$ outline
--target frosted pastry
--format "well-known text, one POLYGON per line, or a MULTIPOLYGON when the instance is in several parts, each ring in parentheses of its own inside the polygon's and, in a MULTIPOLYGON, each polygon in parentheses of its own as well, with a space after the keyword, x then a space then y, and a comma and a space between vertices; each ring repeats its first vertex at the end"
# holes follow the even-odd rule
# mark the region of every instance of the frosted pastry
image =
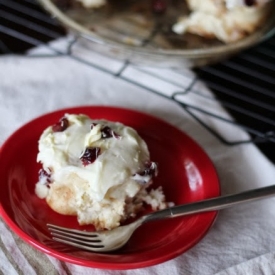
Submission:
POLYGON ((187 32, 199 35, 208 38, 216 38, 225 43, 231 43, 241 39, 255 31, 265 20, 268 15, 269 6, 267 4, 267 0, 210 0, 187 0, 187 3, 191 12, 188 16, 184 16, 178 19, 178 22, 171 27, 176 34, 183 34, 187 32))
MULTIPOLYGON (((215 38, 225 43, 232 43, 241 39, 252 33, 263 24, 268 16, 273 16, 270 12, 270 7, 267 3, 271 3, 271 0, 185 0, 190 12, 175 19, 175 23, 172 24, 172 31, 180 35, 187 33, 192 33, 207 38, 215 38)), ((108 4, 108 0, 75 0, 81 2, 82 6, 87 9, 95 9, 108 4)), ((166 9, 169 9, 169 1, 165 0, 151 0, 152 8, 152 12, 164 13, 166 9)))
POLYGON ((45 200, 52 209, 60 214, 77 216, 80 225, 93 224, 97 230, 116 228, 124 220, 131 216, 135 216, 137 212, 141 210, 145 201, 155 210, 167 207, 161 187, 155 190, 147 191, 147 187, 151 185, 153 177, 157 175, 157 164, 151 161, 149 152, 146 143, 133 128, 125 126, 121 123, 102 120, 92 120, 85 115, 66 114, 58 123, 45 129, 39 140, 39 152, 36 160, 44 166, 39 173, 39 181, 36 185, 36 193, 40 198, 45 200))

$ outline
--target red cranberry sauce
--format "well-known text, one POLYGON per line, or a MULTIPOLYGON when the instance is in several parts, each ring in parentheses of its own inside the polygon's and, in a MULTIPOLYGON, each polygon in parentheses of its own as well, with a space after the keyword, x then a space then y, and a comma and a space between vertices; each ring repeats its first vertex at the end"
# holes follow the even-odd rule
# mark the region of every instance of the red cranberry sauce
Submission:
MULTIPOLYGON (((109 126, 103 126, 103 128, 101 128, 101 138, 104 139, 111 138, 113 137, 119 139, 120 137, 120 135, 119 135, 112 130, 109 126)), ((97 124, 98 123, 92 123, 90 127, 91 127, 91 131, 97 124)))
POLYGON ((98 147, 87 147, 80 157, 80 161, 81 160, 83 165, 86 166, 94 162, 98 157, 100 153, 100 148, 98 147))
POLYGON ((67 129, 69 125, 69 122, 67 118, 64 117, 60 119, 58 123, 54 124, 52 127, 53 132, 61 132, 67 129))
POLYGON ((110 127, 106 126, 102 128, 101 131, 101 137, 104 139, 113 137, 113 131, 110 127))
POLYGON ((41 168, 43 169, 40 169, 38 173, 39 177, 39 182, 41 182, 43 184, 47 184, 47 185, 51 183, 52 182, 51 177, 51 172, 50 168, 45 169, 41 168))
POLYGON ((102 128, 101 131, 101 138, 104 139, 111 138, 113 137, 119 139, 120 137, 120 135, 119 135, 112 130, 109 126, 106 126, 102 128))

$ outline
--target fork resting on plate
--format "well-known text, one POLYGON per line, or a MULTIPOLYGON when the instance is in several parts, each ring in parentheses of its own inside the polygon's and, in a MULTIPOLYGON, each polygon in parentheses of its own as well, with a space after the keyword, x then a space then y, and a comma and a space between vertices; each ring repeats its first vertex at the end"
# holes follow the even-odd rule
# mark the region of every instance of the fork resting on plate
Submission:
POLYGON ((49 230, 54 240, 85 250, 96 252, 106 252, 116 250, 125 245, 137 228, 144 223, 155 220, 170 218, 211 211, 219 210, 243 203, 257 200, 273 196, 275 195, 275 185, 265 187, 256 189, 255 189, 240 193, 218 197, 187 204, 175 206, 151 213, 143 216, 131 224, 118 227, 114 229, 96 232, 90 232, 66 228, 51 224, 47 224, 49 230))

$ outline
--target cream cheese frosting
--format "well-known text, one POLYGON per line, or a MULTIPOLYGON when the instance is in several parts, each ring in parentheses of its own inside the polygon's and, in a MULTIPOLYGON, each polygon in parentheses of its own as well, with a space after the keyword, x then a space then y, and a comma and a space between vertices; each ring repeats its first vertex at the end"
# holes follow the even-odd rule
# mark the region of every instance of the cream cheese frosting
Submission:
MULTIPOLYGON (((105 120, 92 120, 86 115, 65 114, 63 118, 56 124, 45 129, 40 138, 38 144, 39 152, 36 160, 41 163, 43 167, 40 172, 39 181, 36 185, 36 193, 41 199, 45 199, 52 209, 61 214, 78 216, 79 224, 86 224, 93 223, 98 229, 118 227, 120 221, 133 214, 139 209, 144 201, 150 204, 150 195, 145 189, 152 183, 152 178, 157 172, 157 164, 150 161, 150 154, 146 143, 133 128, 124 125, 118 122, 112 122, 105 120)), ((162 190, 158 189, 160 201, 153 208, 157 209, 166 207, 162 190)))

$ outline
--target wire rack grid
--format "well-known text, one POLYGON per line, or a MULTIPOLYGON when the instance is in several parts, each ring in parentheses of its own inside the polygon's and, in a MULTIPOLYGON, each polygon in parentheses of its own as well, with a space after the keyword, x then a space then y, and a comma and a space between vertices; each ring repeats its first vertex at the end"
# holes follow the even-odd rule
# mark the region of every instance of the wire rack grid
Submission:
POLYGON ((202 67, 194 70, 194 73, 184 69, 168 69, 158 70, 154 68, 135 66, 126 61, 122 62, 114 60, 110 63, 110 59, 98 62, 97 53, 88 59, 84 49, 80 55, 79 47, 83 42, 83 37, 72 35, 66 40, 65 50, 59 50, 48 42, 65 36, 66 32, 55 19, 50 17, 39 5, 35 0, 0 0, 0 50, 1 54, 17 53, 21 54, 36 46, 43 46, 49 49, 48 54, 28 54, 28 58, 42 57, 46 58, 63 55, 68 56, 80 62, 143 88, 148 91, 159 95, 173 101, 180 106, 199 123, 224 143, 231 146, 242 143, 256 143, 271 159, 275 146, 275 50, 275 37, 271 37, 266 41, 234 57, 216 65, 202 67), (206 122, 208 116, 218 121, 244 130, 249 133, 248 137, 240 140, 233 137, 224 137, 206 122), (214 94, 202 92, 201 85, 203 81, 214 94), (231 116, 224 116, 224 112, 218 108, 220 104, 229 112, 231 116), (143 81, 145 74, 147 81, 143 81))

